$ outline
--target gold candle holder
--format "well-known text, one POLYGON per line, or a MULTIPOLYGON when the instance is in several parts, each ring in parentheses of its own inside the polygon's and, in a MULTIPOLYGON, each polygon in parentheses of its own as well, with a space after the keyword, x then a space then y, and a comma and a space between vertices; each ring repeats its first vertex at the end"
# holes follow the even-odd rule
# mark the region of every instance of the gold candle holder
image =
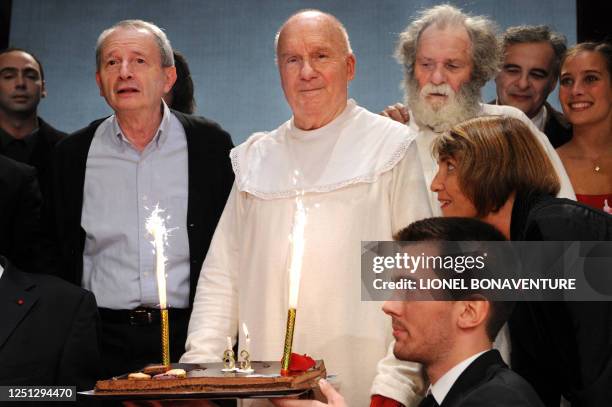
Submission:
POLYGON ((296 316, 296 308, 289 308, 287 318, 287 322, 285 340, 283 356, 281 363, 281 374, 285 375, 289 373, 289 367, 291 358, 293 337, 294 333, 295 324, 296 316))
POLYGON ((224 351, 223 357, 224 367, 221 371, 232 371, 236 370, 235 367, 235 362, 236 362, 234 353, 232 349, 228 349, 224 351))
POLYGON ((162 362, 164 366, 170 366, 170 362, 169 339, 169 324, 168 309, 161 309, 161 326, 162 348, 162 362))
POLYGON ((241 358, 244 360, 240 361, 240 371, 244 372, 245 373, 249 373, 254 372, 254 369, 252 369, 249 352, 245 349, 243 349, 240 353, 241 358))

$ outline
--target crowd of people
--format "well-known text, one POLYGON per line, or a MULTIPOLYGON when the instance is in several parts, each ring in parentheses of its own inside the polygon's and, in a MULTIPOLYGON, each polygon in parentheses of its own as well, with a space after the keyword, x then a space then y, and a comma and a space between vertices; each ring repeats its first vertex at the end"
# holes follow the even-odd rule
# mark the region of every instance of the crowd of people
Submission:
MULTIPOLYGON (((46 93, 43 65, 31 52, 15 47, 0 51, 0 298, 0 385, 75 385, 81 390, 91 389, 96 380, 134 371, 159 360, 160 311, 154 253, 144 225, 158 204, 170 233, 166 250, 166 286, 172 362, 199 363, 220 361, 230 337, 232 345, 245 342, 242 323, 249 325, 251 360, 278 360, 282 351, 289 296, 288 261, 292 255, 289 240, 298 203, 307 215, 294 348, 322 359, 338 379, 320 384, 329 405, 414 406, 612 406, 612 307, 609 302, 506 303, 473 296, 444 301, 387 301, 381 311, 378 304, 361 300, 359 242, 394 240, 409 242, 462 240, 521 241, 611 241, 612 235, 612 45, 605 43, 580 43, 568 49, 565 37, 546 26, 511 27, 499 35, 493 21, 445 4, 421 11, 400 34, 395 55, 404 70, 405 99, 376 115, 349 98, 349 83, 356 79, 357 60, 346 29, 336 17, 318 10, 301 10, 290 16, 279 29, 275 41, 277 64, 285 97, 293 115, 274 130, 257 132, 236 148, 221 125, 195 114, 194 86, 186 58, 172 47, 165 32, 151 22, 124 19, 101 33, 96 44, 96 82, 112 113, 67 136, 38 117, 37 106, 46 93), (481 99, 481 89, 494 79, 498 97, 486 105, 481 99), (562 114, 546 101, 558 84, 562 114)), ((322 406, 321 400, 274 400, 278 407, 322 406)))

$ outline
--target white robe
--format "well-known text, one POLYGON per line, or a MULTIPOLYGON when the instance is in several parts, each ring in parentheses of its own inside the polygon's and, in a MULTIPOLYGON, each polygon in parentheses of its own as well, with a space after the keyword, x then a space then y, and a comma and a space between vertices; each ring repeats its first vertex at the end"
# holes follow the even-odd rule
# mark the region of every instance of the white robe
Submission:
MULTIPOLYGON (((304 191, 303 201, 307 211, 304 253, 293 350, 325 361, 328 373, 337 373, 341 392, 352 406, 369 406, 370 387, 376 374, 377 362, 387 354, 392 338, 389 318, 381 310, 381 303, 361 301, 360 244, 361 240, 392 240, 392 235, 413 221, 431 216, 427 190, 414 136, 409 128, 369 112, 350 100, 344 112, 323 128, 310 131, 296 129, 291 120, 270 133, 257 133, 231 152, 236 180, 214 236, 199 279, 183 362, 194 363, 220 360, 226 345, 226 336, 234 338, 243 321, 249 328, 252 360, 278 360, 282 357, 288 302, 288 281, 287 264, 290 248, 288 236, 291 232, 296 191, 304 191), (293 170, 300 170, 300 175, 294 181, 293 170)), ((422 392, 421 367, 417 364, 386 358, 387 362, 380 365, 373 389, 380 394, 396 399, 398 386, 403 394, 422 392)))

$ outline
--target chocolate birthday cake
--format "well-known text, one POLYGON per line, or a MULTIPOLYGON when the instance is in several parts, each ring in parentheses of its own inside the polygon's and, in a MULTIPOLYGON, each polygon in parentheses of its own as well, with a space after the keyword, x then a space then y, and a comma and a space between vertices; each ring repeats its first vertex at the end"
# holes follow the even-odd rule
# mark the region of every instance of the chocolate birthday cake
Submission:
POLYGON ((252 362, 253 373, 228 372, 223 371, 223 363, 197 364, 175 364, 165 371, 154 368, 146 368, 139 372, 135 372, 107 380, 101 380, 96 383, 94 395, 109 395, 184 394, 197 394, 232 395, 236 397, 254 395, 270 394, 312 389, 316 387, 319 379, 327 377, 323 361, 317 361, 314 367, 304 372, 294 372, 286 376, 280 375, 280 362, 252 362))

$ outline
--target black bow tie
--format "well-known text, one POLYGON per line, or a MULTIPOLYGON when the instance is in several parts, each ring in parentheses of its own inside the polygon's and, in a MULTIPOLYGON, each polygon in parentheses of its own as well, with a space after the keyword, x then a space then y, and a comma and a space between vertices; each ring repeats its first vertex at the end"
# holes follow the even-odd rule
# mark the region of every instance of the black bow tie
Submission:
POLYGON ((433 396, 434 395, 430 393, 428 396, 423 399, 419 405, 419 407, 439 407, 439 404, 438 404, 433 396))

